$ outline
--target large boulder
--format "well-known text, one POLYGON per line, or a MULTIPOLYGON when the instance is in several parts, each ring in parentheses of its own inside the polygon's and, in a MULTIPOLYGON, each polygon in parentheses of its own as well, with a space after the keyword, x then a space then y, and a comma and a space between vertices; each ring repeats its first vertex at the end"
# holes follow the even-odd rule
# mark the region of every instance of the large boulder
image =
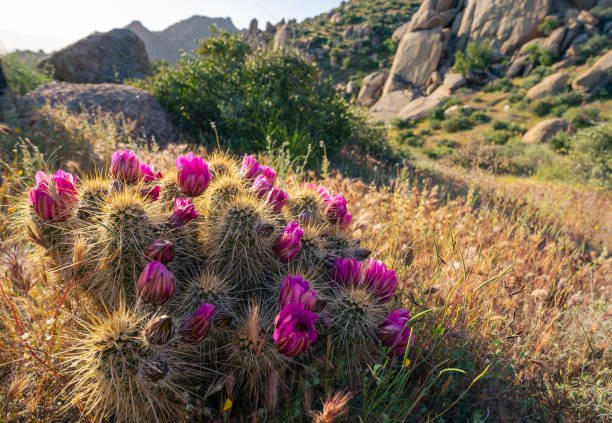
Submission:
POLYGON ((569 128, 569 124, 566 120, 558 118, 544 120, 539 122, 524 135, 522 141, 528 144, 534 144, 546 142, 552 137, 559 132, 566 132, 569 128))
POLYGON ((0 60, 0 95, 2 95, 4 91, 7 87, 7 82, 4 74, 3 72, 2 63, 0 60))
POLYGON ((588 69, 576 77, 572 83, 572 87, 575 91, 588 92, 593 92, 600 88, 612 83, 612 49, 598 60, 588 69))
POLYGON ((374 120, 388 121, 398 116, 400 110, 414 100, 418 96, 413 91, 409 89, 394 91, 382 97, 370 110, 370 114, 374 120))
POLYGON ((431 73, 437 69, 445 47, 445 43, 443 33, 440 29, 429 30, 405 33, 399 44, 390 73, 383 90, 383 96, 393 91, 411 86, 425 88, 431 73))
POLYGON ((563 26, 554 30, 546 39, 541 46, 549 51, 553 58, 557 58, 561 51, 561 47, 563 43, 567 30, 567 26, 563 26))
POLYGON ((457 48, 462 49, 466 47, 468 42, 491 42, 491 48, 496 52, 508 54, 514 51, 517 47, 538 36, 538 27, 548 14, 551 9, 552 0, 467 0, 458 32, 457 48))
POLYGON ((545 78, 539 83, 529 89, 526 95, 530 100, 534 100, 550 96, 558 93, 563 90, 566 86, 569 79, 569 75, 563 72, 559 72, 545 78))
POLYGON ((382 72, 374 72, 365 77, 357 98, 357 103, 365 107, 372 107, 380 97, 382 93, 382 90, 388 75, 382 72))
POLYGON ((132 134, 137 137, 141 137, 161 143, 177 139, 179 134, 170 121, 167 113, 154 96, 148 92, 129 85, 115 84, 78 84, 62 82, 53 82, 42 85, 26 96, 34 99, 40 106, 48 102, 51 106, 58 105, 65 106, 70 112, 79 113, 101 114, 117 121, 125 120, 132 129, 132 134))
POLYGON ((291 40, 296 37, 297 34, 294 26, 289 24, 285 24, 280 26, 276 32, 274 36, 273 43, 273 47, 275 50, 285 48, 290 46, 291 40))
POLYGON ((438 27, 444 27, 450 23, 454 19, 458 12, 458 8, 453 7, 457 0, 424 0, 418 10, 412 18, 408 27, 408 31, 413 31, 426 29, 430 29, 438 27))
POLYGON ((462 74, 453 72, 448 72, 444 77, 443 84, 450 92, 464 86, 468 83, 465 78, 462 74))
POLYGON ((120 82, 124 79, 133 78, 143 78, 152 74, 152 70, 143 41, 129 29, 115 29, 107 33, 95 33, 55 53, 41 62, 40 66, 52 65, 56 80, 79 83, 97 83, 120 82))
POLYGON ((369 111, 374 120, 381 120, 388 121, 395 118, 399 118, 405 120, 418 120, 427 116, 434 108, 442 105, 451 94, 443 84, 429 96, 419 96, 411 90, 407 90, 395 91, 382 97, 369 111))

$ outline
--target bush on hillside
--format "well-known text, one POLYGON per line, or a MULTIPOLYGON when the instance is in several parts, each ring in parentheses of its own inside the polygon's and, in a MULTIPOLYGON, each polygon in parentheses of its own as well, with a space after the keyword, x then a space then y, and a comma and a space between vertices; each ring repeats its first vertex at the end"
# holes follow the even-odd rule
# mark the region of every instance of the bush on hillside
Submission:
POLYGON ((539 25, 538 29, 542 34, 548 35, 554 31, 559 26, 558 21, 552 18, 547 18, 539 25))
POLYGON ((27 63, 15 53, 2 56, 2 65, 8 85, 15 94, 19 95, 23 95, 39 86, 52 80, 51 72, 45 69, 39 69, 32 63, 27 63))
POLYGON ((576 174, 581 178, 586 181, 601 185, 607 188, 612 188, 612 120, 605 123, 594 127, 582 129, 573 137, 572 144, 572 152, 570 155, 576 174))
POLYGON ((475 69, 484 69, 492 60, 492 55, 490 45, 486 42, 478 44, 474 42, 469 42, 465 53, 458 51, 455 54, 455 63, 453 68, 456 72, 464 74, 468 71, 475 69))
POLYGON ((304 155, 324 141, 329 154, 335 154, 346 144, 364 147, 383 145, 378 140, 382 137, 381 133, 363 122, 363 117, 356 115, 345 100, 339 96, 330 80, 323 79, 317 66, 308 62, 296 53, 273 51, 252 51, 248 44, 242 42, 240 35, 222 32, 220 36, 203 40, 195 57, 183 57, 174 68, 159 67, 159 72, 142 85, 157 96, 175 122, 187 133, 197 139, 214 144, 215 134, 210 122, 214 122, 225 143, 243 150, 260 150, 266 147, 268 137, 280 142, 286 141, 282 138, 290 134, 295 141, 289 151, 295 155, 304 155))

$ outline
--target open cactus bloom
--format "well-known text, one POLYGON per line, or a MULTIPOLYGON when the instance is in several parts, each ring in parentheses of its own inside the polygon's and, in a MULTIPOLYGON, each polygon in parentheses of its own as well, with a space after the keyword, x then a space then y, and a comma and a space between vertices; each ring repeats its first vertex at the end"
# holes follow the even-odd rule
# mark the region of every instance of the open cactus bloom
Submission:
MULTIPOLYGON (((53 296, 74 280, 80 281, 68 295, 76 302, 84 300, 90 314, 75 316, 79 322, 90 321, 84 330, 80 325, 63 357, 74 379, 74 396, 86 385, 90 397, 104 400, 83 402, 83 414, 139 423, 180 421, 173 394, 223 378, 235 380, 235 395, 248 397, 244 403, 265 405, 262 397, 251 397, 252 393, 270 390, 269 375, 286 379, 273 383, 273 390, 294 389, 297 383, 288 368, 317 365, 315 358, 324 355, 328 344, 334 346, 334 357, 365 369, 377 355, 374 349, 381 341, 395 355, 402 355, 414 341, 408 310, 387 311, 398 284, 398 276, 381 261, 367 258, 371 251, 361 248, 348 229, 351 218, 346 199, 317 183, 289 184, 272 169, 259 163, 255 156, 245 155, 241 162, 224 153, 199 157, 191 153, 178 157, 173 167, 159 170, 141 162, 133 151, 115 151, 108 176, 82 177, 80 181, 60 169, 55 174, 37 173, 35 186, 30 191, 25 233, 35 233, 34 240, 57 265, 42 271, 57 273, 45 280, 65 283, 52 289, 53 296)), ((65 323, 62 335, 73 327, 65 323)))
POLYGON ((315 327, 315 323, 318 318, 318 315, 306 309, 303 303, 289 303, 282 308, 275 320, 274 338, 278 351, 290 357, 295 357, 301 354, 309 348, 312 343, 317 341, 318 332, 315 327))

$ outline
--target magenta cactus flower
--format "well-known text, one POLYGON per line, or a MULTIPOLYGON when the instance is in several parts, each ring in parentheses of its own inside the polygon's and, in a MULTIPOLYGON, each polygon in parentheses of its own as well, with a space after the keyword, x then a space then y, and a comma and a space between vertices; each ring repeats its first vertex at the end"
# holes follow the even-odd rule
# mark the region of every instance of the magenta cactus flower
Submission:
POLYGON ((205 303, 200 305, 199 309, 189 317, 182 322, 179 329, 179 332, 182 338, 185 343, 194 344, 201 342, 208 334, 210 330, 212 319, 215 313, 215 307, 213 304, 205 303))
POLYGON ((345 199, 339 194, 335 194, 329 201, 327 204, 327 207, 325 211, 325 215, 330 223, 339 225, 343 227, 348 227, 352 218, 347 209, 347 203, 345 199))
POLYGON ((286 192, 274 185, 267 194, 265 199, 267 204, 270 205, 275 213, 280 213, 287 200, 288 197, 286 192))
POLYGON ((346 287, 352 286, 357 288, 361 283, 363 263, 353 258, 338 258, 335 263, 332 274, 332 278, 340 285, 346 287))
POLYGON ((121 151, 117 150, 112 154, 111 163, 111 175, 115 180, 131 184, 137 183, 142 175, 141 163, 134 152, 127 150, 121 151))
POLYGON ((75 176, 60 169, 52 176, 40 171, 35 174, 36 186, 30 190, 28 198, 35 211, 42 219, 50 221, 61 221, 66 220, 69 216, 73 206, 78 201, 77 197, 76 186, 77 182, 75 176))
POLYGON ((267 166, 263 165, 260 165, 260 174, 266 177, 271 184, 273 185, 275 181, 276 176, 276 172, 271 168, 267 166))
POLYGON ((169 223, 172 228, 179 228, 183 226, 192 220, 198 218, 198 213, 193 204, 191 199, 187 198, 180 197, 174 199, 174 207, 173 214, 169 218, 169 223))
POLYGON ((161 190, 161 186, 155 185, 157 186, 146 188, 144 188, 140 190, 140 195, 145 199, 150 202, 153 202, 158 200, 160 196, 161 190))
POLYGON ((136 287, 141 299, 146 303, 157 305, 161 305, 165 303, 174 296, 176 289, 176 280, 174 274, 168 270, 164 264, 158 261, 153 261, 148 263, 140 275, 137 281, 136 287))
POLYGON ((302 248, 301 240, 304 232, 299 226, 298 222, 292 221, 283 230, 276 244, 276 250, 281 261, 287 263, 294 259, 302 248))
POLYGON ((240 173, 244 178, 252 180, 256 178, 261 172, 260 166, 257 160, 254 155, 247 155, 245 154, 242 160, 240 173))
POLYGON ((145 183, 155 182, 157 180, 162 178, 163 176, 161 172, 155 172, 153 168, 149 165, 144 163, 140 163, 142 179, 143 178, 145 183))
POLYGON ((272 188, 273 184, 267 177, 263 175, 258 175, 255 179, 252 186, 253 191, 257 194, 259 198, 264 198, 272 188))
POLYGON ((408 345, 413 346, 414 344, 414 335, 409 324, 410 320, 410 312, 405 309, 398 309, 391 311, 385 320, 379 327, 377 333, 383 344, 391 349, 392 353, 402 356, 405 354, 408 345))
POLYGON ((288 304, 295 303, 302 303, 307 311, 314 311, 316 304, 316 300, 317 290, 311 290, 309 282, 300 275, 293 275, 289 274, 283 281, 281 287, 279 295, 279 305, 281 309, 288 304))
POLYGON ((152 260, 162 262, 160 263, 166 264, 173 260, 175 253, 174 249, 174 245, 170 241, 161 239, 156 239, 145 248, 145 256, 152 260))
POLYGON ((396 273, 392 270, 387 268, 385 264, 381 261, 370 258, 367 263, 364 274, 363 280, 363 284, 369 287, 378 297, 381 302, 385 303, 391 300, 395 291, 397 283, 397 278, 396 273))
POLYGON ((308 349, 313 342, 316 342, 318 333, 315 327, 315 323, 318 318, 318 315, 306 309, 303 303, 291 303, 284 306, 276 318, 274 324, 275 328, 273 338, 278 351, 290 357, 296 357, 308 349))
POLYGON ((196 156, 195 157, 192 151, 186 155, 181 155, 176 159, 176 163, 178 184, 182 192, 188 196, 193 197, 199 196, 201 194, 207 189, 211 179, 211 174, 207 163, 200 157, 196 156))

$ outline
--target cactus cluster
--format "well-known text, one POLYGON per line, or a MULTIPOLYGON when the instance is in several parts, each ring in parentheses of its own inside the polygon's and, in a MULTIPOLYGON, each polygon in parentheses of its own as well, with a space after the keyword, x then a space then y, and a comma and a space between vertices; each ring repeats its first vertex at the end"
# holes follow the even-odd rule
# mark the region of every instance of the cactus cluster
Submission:
POLYGON ((387 310, 397 285, 396 273, 377 260, 364 261, 370 255, 349 232, 351 217, 344 198, 320 185, 307 183, 286 192, 277 185, 275 170, 260 164, 254 156, 245 155, 241 163, 225 153, 213 153, 204 159, 191 153, 177 157, 175 168, 157 172, 130 151, 115 151, 108 174, 77 178, 60 170, 52 176, 39 171, 22 213, 24 231, 54 263, 57 275, 65 275, 65 269, 75 268, 78 295, 92 305, 70 343, 60 355, 69 371, 72 396, 86 416, 110 418, 117 422, 174 421, 184 419, 191 393, 210 399, 217 394, 245 407, 263 407, 271 413, 282 391, 292 390, 292 372, 309 364, 331 344, 338 356, 349 353, 352 363, 366 362, 381 342, 391 354, 402 355, 414 340, 408 310, 387 310))

